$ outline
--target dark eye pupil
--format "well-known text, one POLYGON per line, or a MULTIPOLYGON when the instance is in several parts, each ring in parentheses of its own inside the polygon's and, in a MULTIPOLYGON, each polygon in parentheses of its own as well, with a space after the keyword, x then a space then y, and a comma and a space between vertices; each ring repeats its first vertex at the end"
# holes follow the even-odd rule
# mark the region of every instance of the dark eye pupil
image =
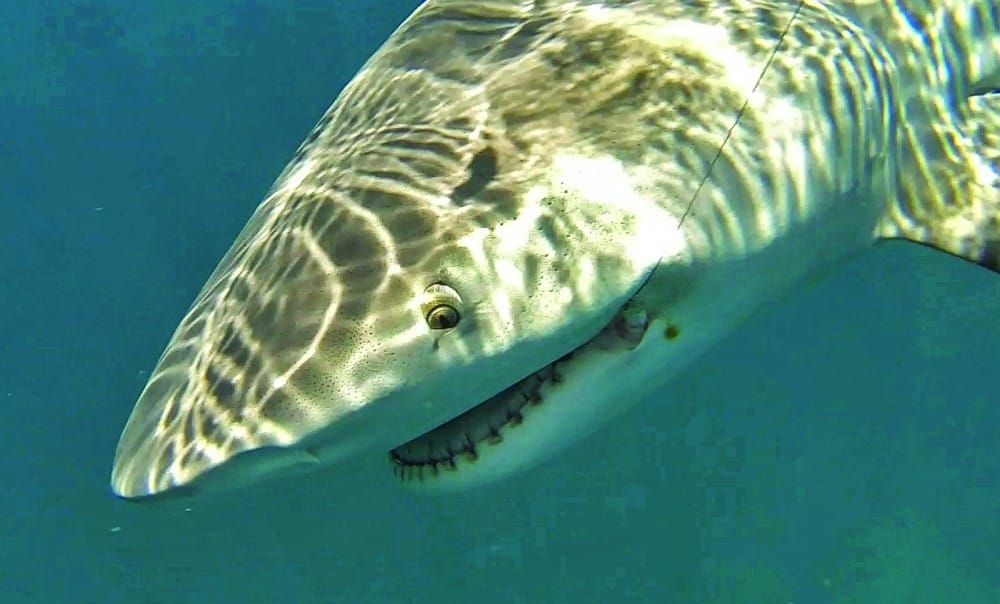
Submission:
POLYGON ((431 329, 440 330, 453 328, 459 323, 459 312, 453 307, 445 304, 441 304, 431 309, 428 313, 426 319, 428 324, 431 329))

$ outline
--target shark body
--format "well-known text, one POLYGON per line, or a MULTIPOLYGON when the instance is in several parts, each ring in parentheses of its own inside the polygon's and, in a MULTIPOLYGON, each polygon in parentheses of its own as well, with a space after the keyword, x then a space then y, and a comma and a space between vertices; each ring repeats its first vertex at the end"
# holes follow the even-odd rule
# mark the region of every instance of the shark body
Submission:
POLYGON ((450 487, 499 479, 530 467, 588 433, 668 381, 769 300, 888 237, 912 239, 996 270, 1000 265, 1000 99, 1000 16, 991 1, 577 0, 429 0, 404 22, 350 83, 297 152, 178 327, 137 403, 116 451, 111 488, 126 499, 221 489, 276 473, 323 466, 367 451, 387 452, 398 476, 411 483, 450 487))

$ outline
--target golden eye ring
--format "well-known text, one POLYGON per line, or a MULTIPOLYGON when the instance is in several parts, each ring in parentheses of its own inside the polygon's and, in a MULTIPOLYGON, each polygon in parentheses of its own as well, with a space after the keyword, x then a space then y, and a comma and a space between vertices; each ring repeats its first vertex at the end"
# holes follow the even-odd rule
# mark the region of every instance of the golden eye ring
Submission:
POLYGON ((448 330, 457 326, 461 320, 462 312, 462 300, 458 293, 448 285, 439 282, 432 284, 426 288, 421 306, 426 324, 430 329, 438 331, 448 330))
POLYGON ((429 327, 434 330, 444 330, 451 329, 457 326, 461 317, 457 309, 448 304, 438 304, 430 309, 426 314, 426 321, 429 327))

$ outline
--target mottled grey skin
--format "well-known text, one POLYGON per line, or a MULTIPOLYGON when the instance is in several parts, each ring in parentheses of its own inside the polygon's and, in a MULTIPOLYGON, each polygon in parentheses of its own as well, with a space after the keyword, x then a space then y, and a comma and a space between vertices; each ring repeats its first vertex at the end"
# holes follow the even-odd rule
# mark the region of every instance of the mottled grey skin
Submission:
MULTIPOLYGON (((350 83, 303 144, 181 322, 139 400, 119 443, 111 482, 116 494, 135 499, 191 485, 248 450, 276 454, 247 472, 251 477, 298 463, 327 462, 370 448, 389 449, 438 425, 592 339, 629 299, 640 300, 656 316, 694 290, 708 298, 712 286, 731 279, 735 271, 711 273, 714 266, 746 261, 788 272, 774 287, 817 272, 885 236, 906 236, 996 268, 999 253, 996 103, 966 99, 1000 84, 1000 29, 989 2, 701 0, 430 0, 402 25, 350 83), (648 208, 609 198, 606 206, 553 182, 569 182, 554 157, 611 162, 648 208), (428 310, 446 302, 459 308, 462 321, 451 330, 428 326, 428 310), (682 34, 692 22, 726 39, 727 54, 682 34), (453 301, 439 301, 426 289, 440 282, 458 294, 453 301), (801 252, 800 230, 815 244, 813 255, 801 252), (663 249, 650 237, 660 231, 663 249)), ((759 304, 772 284, 748 285, 737 315, 759 304)), ((727 292, 740 304, 743 283, 727 292)))

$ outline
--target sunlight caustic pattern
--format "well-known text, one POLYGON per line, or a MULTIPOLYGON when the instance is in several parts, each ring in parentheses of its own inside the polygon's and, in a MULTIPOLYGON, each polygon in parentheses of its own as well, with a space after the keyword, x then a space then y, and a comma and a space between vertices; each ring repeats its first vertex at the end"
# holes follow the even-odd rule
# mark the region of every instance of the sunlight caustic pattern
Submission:
POLYGON ((121 497, 143 497, 190 486, 253 450, 262 454, 242 470, 250 479, 292 465, 330 463, 366 449, 390 450, 403 477, 425 479, 475 465, 496 477, 524 468, 591 430, 638 398, 638 385, 670 378, 767 299, 873 243, 878 236, 911 238, 994 268, 1000 263, 999 104, 988 93, 1000 86, 1000 27, 992 1, 593 0, 430 0, 417 9, 360 71, 306 139, 177 328, 130 417, 117 449, 111 485, 121 497))

